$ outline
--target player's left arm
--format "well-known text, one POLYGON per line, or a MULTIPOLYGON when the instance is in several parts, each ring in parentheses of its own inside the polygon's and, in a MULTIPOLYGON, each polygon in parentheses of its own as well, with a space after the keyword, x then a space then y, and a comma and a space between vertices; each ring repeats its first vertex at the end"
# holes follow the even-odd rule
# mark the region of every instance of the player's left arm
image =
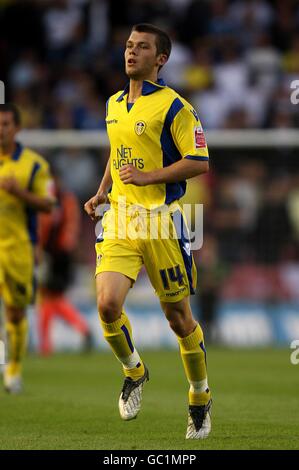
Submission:
POLYGON ((55 198, 53 194, 52 183, 47 164, 46 164, 33 167, 38 169, 34 171, 34 172, 27 188, 22 188, 17 179, 12 176, 0 179, 0 188, 3 189, 21 200, 28 206, 38 211, 46 212, 50 212, 55 202, 55 198))
POLYGON ((173 140, 182 157, 182 159, 168 166, 147 172, 141 171, 132 165, 125 165, 120 170, 120 177, 124 184, 134 184, 138 186, 142 186, 154 184, 171 183, 179 182, 207 172, 209 171, 209 162, 208 151, 202 127, 198 117, 196 113, 190 105, 186 102, 185 106, 176 115, 171 125, 170 129, 173 140))

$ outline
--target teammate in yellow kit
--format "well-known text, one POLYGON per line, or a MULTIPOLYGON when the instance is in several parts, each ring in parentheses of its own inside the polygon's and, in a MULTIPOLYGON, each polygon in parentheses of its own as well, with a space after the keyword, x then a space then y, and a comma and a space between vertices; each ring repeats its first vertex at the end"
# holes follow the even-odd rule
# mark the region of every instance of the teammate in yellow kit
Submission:
POLYGON ((34 286, 34 245, 36 241, 36 211, 50 211, 54 201, 51 195, 51 181, 47 162, 41 156, 29 149, 25 148, 15 141, 15 137, 20 128, 20 117, 18 109, 12 104, 0 104, 0 296, 3 301, 6 320, 6 328, 8 347, 8 361, 4 373, 4 385, 7 392, 16 393, 22 390, 21 370, 22 360, 26 350, 27 330, 27 322, 25 314, 25 307, 32 301, 34 286))
POLYGON ((126 88, 108 99, 106 121, 111 150, 108 164, 97 194, 85 204, 85 209, 92 219, 96 218, 95 208, 106 200, 110 189, 109 198, 112 208, 103 216, 103 231, 97 239, 96 248, 97 256, 96 280, 98 308, 105 337, 117 358, 122 363, 125 379, 119 400, 119 409, 122 419, 127 420, 135 418, 140 410, 143 386, 150 376, 134 345, 131 326, 123 308, 126 295, 136 279, 139 271, 144 264, 170 326, 177 336, 186 375, 190 385, 189 394, 189 411, 186 438, 199 439, 207 437, 211 428, 210 414, 211 396, 207 381, 206 354, 202 330, 192 315, 189 299, 196 286, 196 274, 183 212, 178 203, 185 191, 187 178, 208 172, 208 152, 201 124, 196 112, 189 103, 157 77, 160 69, 168 60, 171 50, 171 42, 166 33, 150 24, 134 25, 126 45, 125 56, 126 73, 130 80, 126 88), (153 236, 152 226, 159 226, 158 236, 153 236), (162 231, 167 228, 167 237, 162 231))

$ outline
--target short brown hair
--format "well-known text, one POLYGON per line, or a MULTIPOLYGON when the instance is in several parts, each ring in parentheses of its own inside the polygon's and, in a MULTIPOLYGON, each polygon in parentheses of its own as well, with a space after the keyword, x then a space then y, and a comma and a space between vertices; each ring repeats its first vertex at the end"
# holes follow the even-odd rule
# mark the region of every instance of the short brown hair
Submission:
POLYGON ((156 36, 157 55, 162 54, 166 54, 168 59, 172 51, 171 50, 172 46, 170 38, 166 32, 155 26, 151 24, 145 23, 139 23, 141 24, 137 24, 132 27, 132 31, 150 33, 156 36))
POLYGON ((6 103, 4 104, 0 104, 0 112, 11 112, 13 116, 13 120, 16 126, 20 126, 21 124, 21 119, 20 112, 16 105, 12 103, 6 103))

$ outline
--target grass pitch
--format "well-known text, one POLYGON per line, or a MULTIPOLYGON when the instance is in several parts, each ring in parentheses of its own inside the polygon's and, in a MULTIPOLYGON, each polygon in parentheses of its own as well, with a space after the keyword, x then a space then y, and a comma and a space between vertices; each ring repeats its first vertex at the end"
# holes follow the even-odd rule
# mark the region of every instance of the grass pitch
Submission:
POLYGON ((119 418, 117 405, 118 397, 122 384, 122 377, 119 364, 111 353, 94 353, 90 355, 56 355, 50 358, 28 357, 25 364, 25 392, 19 396, 11 396, 0 390, 0 449, 144 449, 148 450, 155 449, 299 449, 299 366, 290 364, 290 350, 230 350, 209 347, 208 352, 209 383, 212 390, 214 402, 212 413, 212 433, 206 441, 185 441, 187 415, 187 386, 178 352, 174 351, 144 352, 143 357, 150 370, 150 381, 145 385, 143 407, 137 419, 130 422, 124 422, 119 418))

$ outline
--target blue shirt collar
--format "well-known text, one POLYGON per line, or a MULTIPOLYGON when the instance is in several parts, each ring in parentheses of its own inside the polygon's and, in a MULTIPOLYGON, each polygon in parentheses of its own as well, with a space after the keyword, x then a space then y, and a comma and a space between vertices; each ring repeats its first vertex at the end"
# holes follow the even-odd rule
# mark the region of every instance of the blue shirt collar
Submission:
MULTIPOLYGON (((166 85, 163 79, 158 79, 157 83, 148 80, 144 80, 143 82, 142 89, 142 94, 143 96, 151 94, 165 87, 166 87, 166 85)), ((125 88, 121 95, 120 95, 116 101, 119 102, 123 100, 125 95, 129 92, 129 83, 128 83, 125 88)))

